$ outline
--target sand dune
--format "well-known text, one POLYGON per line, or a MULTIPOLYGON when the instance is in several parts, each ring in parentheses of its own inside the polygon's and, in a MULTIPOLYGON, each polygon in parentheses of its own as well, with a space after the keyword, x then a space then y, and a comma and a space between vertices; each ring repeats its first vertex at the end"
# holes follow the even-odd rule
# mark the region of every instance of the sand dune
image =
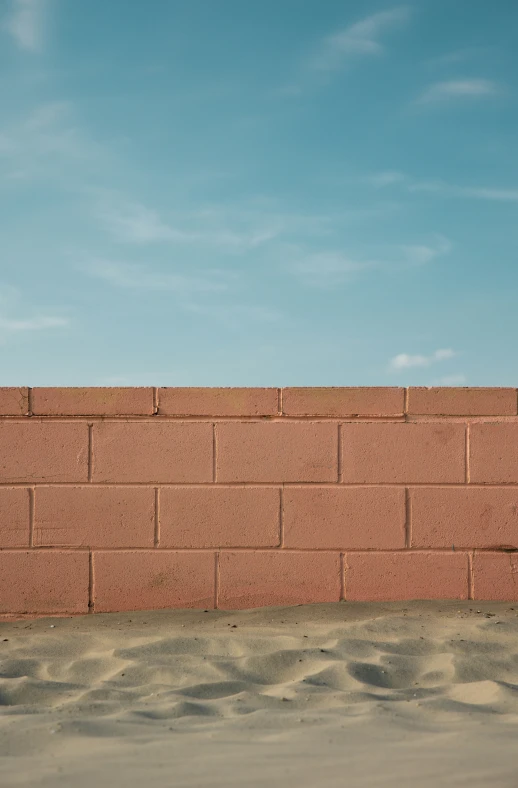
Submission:
POLYGON ((67 785, 154 786, 392 786, 517 786, 518 778, 518 605, 494 603, 424 603, 319 605, 234 612, 159 611, 0 623, 0 781, 3 786, 63 786, 67 785))

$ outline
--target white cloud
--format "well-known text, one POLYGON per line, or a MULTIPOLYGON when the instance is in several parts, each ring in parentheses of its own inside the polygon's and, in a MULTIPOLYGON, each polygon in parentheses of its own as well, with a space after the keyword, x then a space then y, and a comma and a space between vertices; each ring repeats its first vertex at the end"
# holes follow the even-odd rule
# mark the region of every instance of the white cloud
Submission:
POLYGON ((339 69, 346 59, 355 56, 375 56, 383 52, 384 48, 380 40, 387 32, 402 25, 408 20, 410 13, 409 8, 404 6, 377 13, 363 19, 336 33, 329 36, 323 41, 319 52, 310 65, 316 70, 323 71, 333 71, 339 69))
POLYGON ((262 322, 277 322, 282 316, 280 312, 269 307, 257 305, 243 304, 199 304, 189 303, 183 305, 186 311, 215 318, 222 321, 234 324, 238 321, 242 324, 250 320, 262 322))
POLYGON ((514 202, 518 202, 518 189, 505 189, 481 187, 461 188, 457 187, 453 187, 455 192, 458 194, 478 199, 484 199, 492 201, 514 202))
POLYGON ((164 241, 177 242, 188 242, 196 239, 193 234, 180 231, 164 223, 157 213, 138 203, 129 203, 114 207, 104 206, 97 214, 119 241, 141 244, 164 241))
POLYGON ((434 352, 432 357, 433 361, 440 361, 452 358, 457 354, 451 349, 441 349, 434 352))
POLYGON ((60 317, 49 317, 43 316, 26 319, 17 319, 0 317, 0 330, 11 332, 38 331, 50 328, 69 326, 69 319, 60 317))
POLYGON ((410 192, 424 192, 442 194, 446 196, 461 197, 502 202, 518 202, 518 189, 480 186, 466 187, 448 183, 440 180, 418 180, 399 172, 381 172, 363 176, 357 180, 377 188, 385 188, 393 186, 401 186, 410 192))
MULTIPOLYGON (((65 317, 41 314, 34 316, 21 318, 17 316, 24 308, 22 302, 22 294, 19 288, 3 282, 0 286, 0 344, 4 342, 6 335, 44 331, 48 329, 65 327, 69 325, 69 319, 65 317)), ((43 311, 39 308, 38 312, 43 311)))
POLYGON ((19 301, 21 294, 20 289, 10 284, 0 283, 0 307, 5 308, 3 309, 10 307, 14 304, 19 301))
POLYGON ((377 188, 381 188, 405 181, 406 177, 403 173, 396 171, 382 171, 380 172, 371 174, 363 177, 361 180, 366 183, 377 188))
POLYGON ((350 281, 357 275, 374 270, 393 270, 426 265, 438 257, 451 251, 452 246, 449 240, 442 236, 438 236, 432 245, 416 244, 404 244, 383 248, 383 255, 360 259, 337 250, 330 250, 308 253, 296 248, 286 249, 286 255, 292 258, 285 266, 306 285, 327 289, 350 281))
POLYGON ((453 63, 458 63, 482 54, 487 53, 488 49, 487 47, 467 47, 456 50, 437 56, 431 58, 427 61, 427 65, 435 68, 438 67, 449 66, 453 63))
POLYGON ((496 83, 490 80, 484 79, 466 79, 462 80, 452 80, 435 83, 426 89, 417 100, 417 104, 434 104, 457 99, 474 99, 494 96, 499 94, 501 90, 500 86, 496 83))
POLYGON ((13 38, 19 47, 24 50, 35 53, 41 50, 43 39, 46 0, 11 0, 11 10, 4 22, 4 28, 13 38))
POLYGON ((412 192, 422 192, 437 193, 446 195, 502 202, 518 202, 518 189, 511 189, 495 187, 465 187, 447 183, 443 181, 419 181, 408 183, 408 190, 412 192))
POLYGON ((140 291, 144 290, 169 291, 182 298, 177 306, 185 312, 207 316, 238 328, 248 321, 271 322, 279 320, 282 316, 278 311, 267 306, 239 303, 204 302, 193 300, 197 297, 225 294, 230 290, 228 281, 234 277, 234 273, 214 270, 205 272, 205 276, 193 276, 168 272, 162 273, 150 270, 144 266, 101 259, 95 259, 75 267, 84 273, 106 282, 115 287, 140 291))
POLYGON ((96 142, 85 133, 77 119, 76 111, 73 103, 66 101, 51 101, 37 105, 27 114, 6 120, 5 118, 0 126, 0 185, 3 179, 32 180, 39 178, 54 182, 62 180, 68 190, 72 186, 78 190, 93 176, 100 173, 105 175, 116 157, 114 153, 96 142))
POLYGON ((29 114, 23 124, 23 128, 28 131, 48 130, 54 128, 61 123, 66 122, 71 113, 72 107, 70 103, 66 101, 50 101, 35 107, 29 114))
POLYGON ((404 353, 397 355, 390 360, 390 368, 394 370, 398 370, 416 367, 428 367, 435 363, 453 358, 457 354, 451 349, 439 349, 429 356, 419 355, 411 355, 404 353))
POLYGON ((196 245, 208 245, 233 251, 240 251, 258 246, 274 238, 279 231, 276 227, 266 225, 240 229, 229 228, 229 224, 242 223, 242 216, 239 211, 233 216, 224 215, 222 208, 217 211, 209 209, 198 211, 193 215, 177 215, 178 226, 162 218, 159 213, 138 202, 129 200, 119 195, 103 194, 100 198, 96 211, 97 215, 118 241, 128 243, 143 244, 163 242, 196 245))
POLYGON ((200 276, 193 276, 180 273, 160 272, 154 271, 141 265, 99 258, 94 258, 76 266, 81 271, 89 276, 103 280, 116 287, 141 290, 172 291, 181 294, 192 293, 221 292, 228 289, 228 283, 224 280, 230 277, 229 273, 217 271, 209 271, 200 276))
POLYGON ((114 191, 98 189, 84 190, 93 201, 95 215, 103 224, 118 242, 142 245, 157 243, 166 243, 215 250, 238 254, 257 249, 290 234, 303 235, 325 233, 336 219, 342 220, 344 217, 293 214, 285 211, 282 206, 272 205, 259 201, 248 204, 208 206, 191 211, 181 210, 157 211, 114 191))
POLYGON ((403 260, 408 264, 414 266, 421 265, 425 265, 441 255, 448 254, 452 249, 452 245, 450 241, 443 236, 438 236, 435 245, 432 246, 420 244, 402 245, 401 249, 403 260))
POLYGON ((379 266, 378 260, 356 260, 339 251, 323 251, 314 253, 299 253, 298 258, 292 261, 288 266, 289 270, 294 273, 306 284, 312 286, 326 288, 342 283, 357 274, 379 266))

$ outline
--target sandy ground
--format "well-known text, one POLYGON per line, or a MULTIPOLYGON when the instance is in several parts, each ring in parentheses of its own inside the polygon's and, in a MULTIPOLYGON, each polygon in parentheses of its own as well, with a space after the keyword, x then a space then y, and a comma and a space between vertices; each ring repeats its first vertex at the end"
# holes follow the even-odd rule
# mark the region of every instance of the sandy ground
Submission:
POLYGON ((518 787, 518 603, 420 603, 392 604, 334 604, 233 612, 163 611, 0 623, 0 784, 4 786, 111 786, 260 787, 405 786, 518 787))

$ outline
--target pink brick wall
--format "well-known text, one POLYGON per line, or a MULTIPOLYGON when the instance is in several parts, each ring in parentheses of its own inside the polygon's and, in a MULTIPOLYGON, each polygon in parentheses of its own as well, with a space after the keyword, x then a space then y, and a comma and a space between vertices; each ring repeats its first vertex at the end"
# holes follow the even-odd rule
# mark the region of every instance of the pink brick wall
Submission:
POLYGON ((346 600, 456 599, 518 599, 518 417, 516 388, 299 388, 227 389, 163 388, 0 388, 0 615, 58 614, 172 607, 233 608, 346 600))

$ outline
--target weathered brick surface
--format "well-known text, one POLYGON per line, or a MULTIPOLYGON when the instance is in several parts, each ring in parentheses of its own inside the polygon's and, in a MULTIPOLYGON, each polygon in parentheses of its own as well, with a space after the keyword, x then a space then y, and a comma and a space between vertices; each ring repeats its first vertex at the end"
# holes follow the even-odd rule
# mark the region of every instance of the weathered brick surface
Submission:
POLYGON ((30 511, 29 490, 24 488, 0 488, 0 549, 12 547, 29 547, 30 521, 30 511))
POLYGON ((348 553, 345 558, 345 599, 352 601, 389 601, 419 599, 468 599, 468 557, 466 553, 457 552, 443 553, 406 551, 407 552, 368 552, 348 553))
POLYGON ((512 553, 476 552, 473 558, 473 598, 479 600, 489 600, 518 601, 518 553, 512 553))
POLYGON ((0 551, 0 613, 32 613, 39 614, 62 613, 84 613, 88 612, 89 576, 89 557, 87 551, 49 551, 28 550, 24 551, 0 551))
POLYGON ((463 388, 433 387, 429 388, 421 387, 410 387, 408 394, 408 404, 407 413, 413 415, 479 416, 490 415, 517 415, 517 395, 515 389, 507 388, 463 388))
POLYGON ((95 388, 73 387, 68 388, 46 387, 32 388, 32 411, 34 415, 67 416, 95 415, 99 416, 152 415, 154 410, 153 401, 153 389, 149 387, 134 388, 126 387, 103 387, 95 388))
POLYGON ((28 415, 28 410, 29 400, 27 387, 0 387, 0 416, 24 416, 28 415))
POLYGON ((301 553, 277 550, 279 551, 231 552, 222 552, 220 557, 218 607, 224 609, 247 608, 271 605, 275 606, 322 602, 339 602, 341 589, 339 554, 330 552, 301 553))
POLYGON ((280 490, 276 488, 224 487, 208 486, 204 487, 183 487, 163 488, 160 493, 160 547, 176 548, 250 547, 255 548, 279 546, 280 537, 280 490))
POLYGON ((175 388, 159 388, 158 393, 158 415, 183 416, 203 416, 216 417, 277 415, 278 411, 278 389, 274 388, 190 388, 179 387, 175 388))
POLYGON ((323 416, 336 417, 359 416, 395 416, 402 415, 404 411, 404 388, 372 387, 289 387, 282 390, 283 414, 291 416, 323 416))
POLYGON ((470 452, 469 457, 470 479, 471 483, 518 483, 518 423, 478 423, 470 426, 470 452))
POLYGON ((445 548, 458 547, 485 548, 518 547, 518 488, 481 488, 465 486, 444 488, 417 488, 410 491, 412 546, 418 548, 445 548))
POLYGON ((155 498, 154 489, 150 487, 49 486, 36 488, 35 496, 34 546, 86 547, 154 547, 155 498))
POLYGON ((178 608, 213 608, 215 591, 215 558, 212 552, 180 552, 160 550, 143 551, 96 551, 93 555, 94 579, 93 598, 95 610, 99 612, 145 609, 178 608))
POLYGON ((213 470, 213 429, 210 423, 183 422, 179 423, 157 422, 137 423, 104 422, 93 426, 93 482, 130 483, 158 483, 211 482, 213 470))
POLYGON ((283 499, 284 523, 284 546, 291 548, 336 549, 396 549, 405 547, 405 492, 403 488, 376 487, 362 488, 305 486, 285 488, 283 499))
POLYGON ((316 422, 265 423, 230 422, 216 425, 216 454, 217 482, 333 482, 337 480, 338 449, 338 426, 332 423, 316 422))
POLYGON ((463 424, 409 423, 347 423, 342 426, 342 463, 343 481, 347 483, 463 483, 465 476, 465 428, 463 424))
POLYGON ((88 477, 88 427, 86 423, 48 422, 29 419, 23 422, 6 421, 0 420, 0 482, 12 483, 16 482, 29 483, 45 482, 49 483, 72 482, 85 482, 88 477))

